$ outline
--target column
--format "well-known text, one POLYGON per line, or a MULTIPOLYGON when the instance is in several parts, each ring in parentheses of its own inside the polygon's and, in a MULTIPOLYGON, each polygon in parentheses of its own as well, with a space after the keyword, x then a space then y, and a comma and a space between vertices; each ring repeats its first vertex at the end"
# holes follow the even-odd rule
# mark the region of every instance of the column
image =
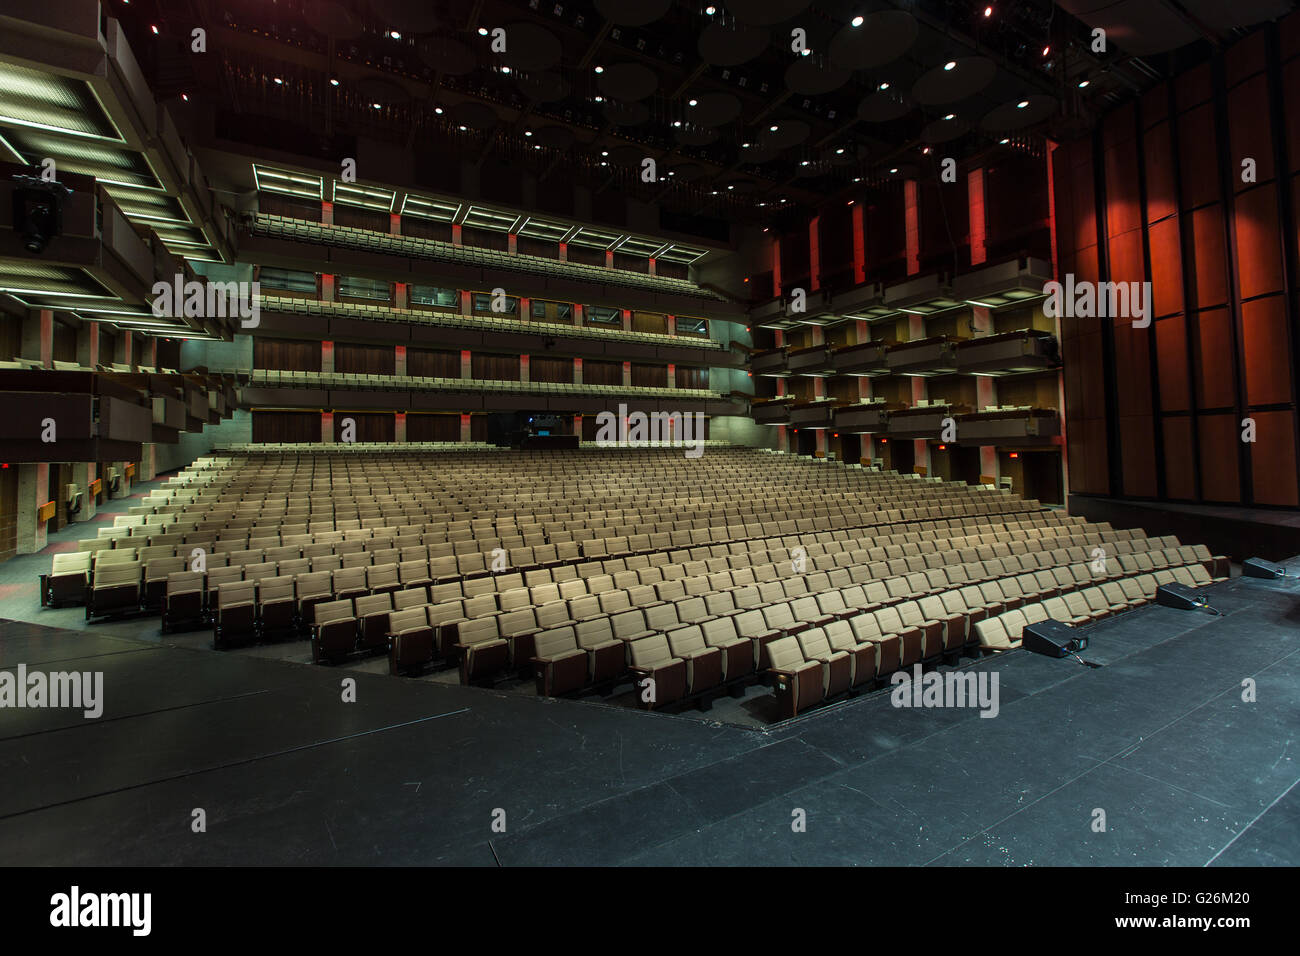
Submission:
POLYGON ((648 259, 648 274, 652 276, 657 276, 657 271, 656 260, 653 256, 648 259))
POLYGON ((395 422, 394 441, 403 443, 407 441, 407 419, 406 412, 395 412, 395 422))
POLYGON ((677 336, 676 321, 676 315, 667 315, 667 334, 671 336, 677 336))
POLYGON ((335 370, 334 343, 324 339, 321 343, 321 373, 332 374, 335 370))
POLYGON ((676 366, 673 362, 667 365, 667 386, 670 388, 677 388, 676 375, 676 366))
POLYGON ((530 383, 529 355, 525 354, 520 354, 520 383, 530 383))
POLYGON ((453 224, 452 229, 452 241, 454 246, 463 246, 463 226, 460 224, 453 224))
POLYGON ((622 364, 622 383, 624 387, 630 387, 632 383, 631 362, 625 360, 622 364))
POLYGON ((320 440, 327 443, 331 443, 335 440, 333 423, 334 415, 333 411, 322 410, 321 415, 321 436, 320 440))
POLYGON ((407 376, 407 347, 402 345, 397 345, 395 348, 395 365, 394 374, 397 376, 407 376))
POLYGON ((461 350, 461 369, 460 378, 464 380, 472 379, 472 353, 468 350, 461 350))
POLYGON ((25 359, 39 361, 44 368, 52 368, 53 324, 53 312, 49 310, 28 311, 22 322, 21 357, 25 359))
POLYGON ((47 545, 47 523, 39 520, 37 509, 47 502, 49 470, 49 463, 18 464, 17 535, 17 552, 21 554, 36 553, 47 545))
POLYGON ((460 429, 460 441, 467 443, 472 440, 471 414, 465 413, 460 416, 461 431, 460 429))
POLYGON ((574 366, 574 384, 583 384, 583 360, 578 357, 573 358, 574 366))
POLYGON ((531 321, 531 299, 524 297, 520 297, 518 301, 519 315, 519 320, 526 323, 531 321))
MULTIPOLYGON (((929 474, 931 462, 929 444, 926 439, 914 439, 914 464, 925 468, 925 474, 929 474)), ((913 376, 911 380, 913 406, 917 405, 920 399, 928 399, 928 384, 926 378, 913 376)), ((909 340, 914 341, 925 337, 924 318, 918 315, 910 315, 909 320, 909 340)))
POLYGON ((409 308, 409 283, 395 283, 395 290, 394 307, 398 309, 405 309, 409 308))
POLYGON ((559 261, 563 262, 567 262, 567 255, 568 247, 567 243, 559 243, 558 245, 559 261))
POLYGON ((401 220, 401 215, 397 213, 390 213, 390 223, 389 225, 390 235, 398 236, 402 235, 401 220))
MULTIPOLYGON (((987 376, 976 376, 977 398, 977 410, 998 404, 996 378, 987 376)), ((981 476, 992 476, 995 484, 1000 476, 1000 469, 995 444, 979 446, 981 476)), ((992 313, 987 307, 974 306, 973 311, 973 318, 976 329, 975 337, 982 337, 993 333, 992 313)), ((960 430, 957 441, 961 441, 960 430)))
POLYGON ((329 201, 322 201, 321 206, 321 220, 323 225, 334 225, 333 207, 333 203, 329 201))
POLYGON ((332 274, 321 274, 321 300, 328 302, 336 301, 336 277, 332 274))
POLYGON ((508 245, 507 250, 508 254, 513 255, 517 254, 517 235, 512 233, 508 235, 508 245))
POLYGON ((98 323, 91 322, 83 324, 77 331, 77 361, 82 367, 95 368, 99 362, 99 339, 100 327, 98 323))
POLYGON ((622 312, 622 328, 626 333, 632 330, 632 315, 631 310, 625 308, 622 312))

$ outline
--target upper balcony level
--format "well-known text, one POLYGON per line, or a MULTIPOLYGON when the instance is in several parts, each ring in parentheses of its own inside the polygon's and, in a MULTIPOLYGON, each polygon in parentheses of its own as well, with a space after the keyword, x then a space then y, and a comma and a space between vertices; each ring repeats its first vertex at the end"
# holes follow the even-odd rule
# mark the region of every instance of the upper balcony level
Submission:
POLYGON ((248 238, 240 244, 240 257, 260 262, 294 263, 321 258, 319 254, 295 253, 292 245, 276 244, 266 240, 325 247, 354 253, 337 257, 327 253, 326 258, 345 271, 356 266, 377 268, 389 274, 417 272, 426 282, 432 273, 455 284, 496 286, 502 275, 519 274, 518 290, 563 298, 572 290, 575 298, 621 304, 643 304, 669 312, 706 310, 710 318, 742 319, 745 307, 689 280, 495 249, 260 213, 247 221, 248 238), (421 263, 417 267, 402 260, 421 263), (356 253, 368 254, 357 259, 356 253))

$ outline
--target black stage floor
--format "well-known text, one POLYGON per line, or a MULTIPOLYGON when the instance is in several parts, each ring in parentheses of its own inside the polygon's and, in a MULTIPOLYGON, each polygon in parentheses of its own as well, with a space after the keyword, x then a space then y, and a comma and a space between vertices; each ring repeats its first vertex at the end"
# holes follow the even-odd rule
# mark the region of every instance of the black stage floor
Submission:
POLYGON ((1300 582, 1237 579, 1210 589, 1223 618, 1150 606, 1088 628, 1095 669, 1017 651, 972 665, 999 674, 1000 714, 983 720, 974 709, 895 709, 886 693, 857 698, 763 731, 585 701, 565 701, 233 654, 19 622, 0 622, 0 667, 104 672, 104 716, 92 721, 72 710, 0 709, 0 865, 264 864, 663 865, 1300 865, 1300 762, 1292 748, 1300 721, 1300 582), (342 679, 356 679, 358 702, 341 702, 342 679), (195 808, 206 812, 206 833, 190 829, 195 808), (806 811, 806 833, 791 829, 796 809, 806 811), (1256 702, 1242 701, 1246 679, 1256 682, 1256 702), (1106 832, 1093 832, 1096 809, 1105 810, 1106 832))

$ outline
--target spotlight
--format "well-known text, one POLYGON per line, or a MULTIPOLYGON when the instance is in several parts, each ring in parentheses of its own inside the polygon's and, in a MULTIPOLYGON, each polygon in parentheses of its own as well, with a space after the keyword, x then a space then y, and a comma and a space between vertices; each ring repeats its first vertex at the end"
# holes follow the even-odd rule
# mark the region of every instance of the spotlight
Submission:
POLYGON ((157 25, 150 25, 151 32, 155 35, 159 35, 159 29, 157 25))
POLYGON ((378 102, 371 103, 373 109, 378 110, 382 108, 382 104, 378 102))
POLYGON ((778 129, 778 125, 773 125, 769 127, 769 131, 772 132, 776 132, 778 129))
POLYGON ((1051 52, 1051 48, 1050 45, 1045 45, 1042 51, 1042 56, 1045 57, 1049 56, 1051 52))
POLYGON ((487 36, 489 31, 486 27, 479 27, 477 32, 481 36, 487 36))
POLYGON ((851 22, 852 26, 856 28, 861 26, 864 22, 864 17, 858 15, 853 18, 851 22))
POLYGON ((604 101, 602 96, 598 95, 594 97, 594 101, 598 103, 600 103, 604 101))
POLYGON ((273 82, 277 85, 283 85, 283 80, 279 77, 274 77, 273 82))
POLYGON ((955 114, 949 113, 944 116, 945 121, 951 121, 955 119, 955 114))
POLYGON ((1006 145, 1010 142, 1008 138, 1004 138, 1000 140, 1000 144, 1002 145, 1006 145))
POLYGON ((524 134, 527 137, 531 137, 534 133, 530 130, 526 130, 524 134))
POLYGON ((836 153, 836 155, 843 155, 845 151, 843 147, 839 148, 837 148, 836 153))
POLYGON ((886 91, 890 88, 890 84, 887 81, 879 83, 878 90, 882 91, 886 91))
POLYGON ((395 40, 401 40, 401 32, 394 30, 388 32, 389 37, 395 40))
POLYGON ((1078 82, 1077 87, 1081 89, 1088 87, 1090 85, 1090 81, 1086 78, 1078 82))
POLYGON ((467 131, 467 126, 463 125, 461 125, 458 127, 460 131, 467 131))
POLYGON ((609 155, 608 151, 602 151, 601 154, 602 157, 606 157, 609 155))
POLYGON ((182 92, 181 97, 184 102, 188 102, 189 98, 187 93, 183 93, 182 92))
POLYGON ((508 66, 502 66, 500 71, 504 74, 510 74, 512 69, 508 66))
POLYGON ((331 75, 329 79, 330 86, 338 87, 340 84, 340 82, 336 75, 331 75))
POLYGON ((1023 100, 1017 103, 1017 108, 1022 109, 1027 108, 1029 104, 1029 100, 1023 100))
POLYGON ((604 67, 599 65, 594 68, 594 72, 597 74, 602 74, 604 71, 604 67))
POLYGON ((899 168, 895 167, 890 169, 890 173, 893 174, 897 174, 899 170, 897 169, 899 168))
POLYGON ((61 183, 44 181, 39 176, 15 175, 12 179, 16 184, 12 194, 12 220, 15 230, 21 234, 24 247, 28 253, 37 254, 42 253, 50 240, 61 234, 62 205, 67 196, 71 195, 72 190, 61 183))
POLYGON ((711 16, 715 15, 717 9, 715 5, 710 5, 705 8, 706 15, 711 16))
POLYGON ((943 69, 946 71, 950 71, 954 69, 956 65, 956 61, 949 61, 945 63, 943 69))
POLYGON ((444 111, 441 106, 435 106, 434 112, 438 115, 442 115, 444 111))
POLYGON ((992 16, 994 11, 993 6, 990 5, 985 7, 984 12, 984 17, 989 18, 992 16))
POLYGON ((690 107, 694 107, 698 105, 698 99, 691 99, 687 102, 690 107))

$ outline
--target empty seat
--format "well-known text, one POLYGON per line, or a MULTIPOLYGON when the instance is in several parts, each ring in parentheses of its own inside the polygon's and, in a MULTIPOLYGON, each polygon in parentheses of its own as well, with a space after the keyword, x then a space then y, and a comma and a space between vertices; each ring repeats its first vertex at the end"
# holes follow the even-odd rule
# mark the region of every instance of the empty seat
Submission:
POLYGON ((671 654, 686 662, 686 681, 688 694, 696 694, 720 685, 723 680, 724 663, 721 649, 706 644, 701 629, 697 624, 667 632, 666 636, 671 654))
MULTIPOLYGON (((557 696, 579 690, 589 682, 589 656, 578 644, 574 626, 567 625, 538 633, 535 638, 533 662, 538 695, 557 696)), ((622 646, 618 645, 620 658, 623 652, 622 646)))
POLYGON ((220 649, 233 643, 246 641, 256 637, 256 582, 241 580, 218 585, 216 604, 212 613, 214 647, 220 649))
POLYGON ((394 612, 389 615, 389 628, 387 634, 390 673, 395 675, 417 673, 434 661, 434 630, 426 613, 427 605, 394 612))
POLYGON ((275 576, 260 579, 257 583, 257 625, 259 637, 263 639, 288 635, 295 629, 295 584, 293 576, 275 576))
POLYGON ((823 695, 827 700, 846 692, 853 685, 854 663, 853 657, 846 651, 832 649, 823 628, 817 627, 799 633, 796 638, 804 658, 810 661, 818 661, 823 666, 823 695))
POLYGON ((318 603, 314 608, 314 618, 310 630, 310 637, 314 663, 334 662, 352 652, 357 643, 357 626, 351 599, 318 603))
POLYGON ((783 718, 791 718, 823 700, 825 696, 825 680, 822 662, 806 660, 795 637, 783 637, 772 640, 768 646, 770 664, 766 669, 772 676, 780 713, 783 718))
MULTIPOLYGON (((510 661, 510 650, 507 640, 501 637, 498 630, 498 617, 488 617, 465 622, 459 626, 456 645, 459 661, 460 683, 467 684, 492 678, 504 671, 510 661)), ((531 661, 533 643, 529 640, 529 656, 531 661)))
POLYGON ((125 563, 103 565, 95 569, 86 604, 86 618, 139 609, 142 571, 137 561, 130 561, 125 563))
POLYGON ((628 645, 631 661, 630 671, 636 676, 637 698, 639 705, 647 709, 656 709, 680 700, 688 693, 688 678, 686 661, 672 654, 667 639, 661 633, 631 641, 628 645))
POLYGON ((41 600, 42 606, 55 607, 67 604, 80 604, 86 600, 86 590, 92 566, 92 552, 87 551, 57 553, 53 556, 51 572, 40 577, 41 600))

